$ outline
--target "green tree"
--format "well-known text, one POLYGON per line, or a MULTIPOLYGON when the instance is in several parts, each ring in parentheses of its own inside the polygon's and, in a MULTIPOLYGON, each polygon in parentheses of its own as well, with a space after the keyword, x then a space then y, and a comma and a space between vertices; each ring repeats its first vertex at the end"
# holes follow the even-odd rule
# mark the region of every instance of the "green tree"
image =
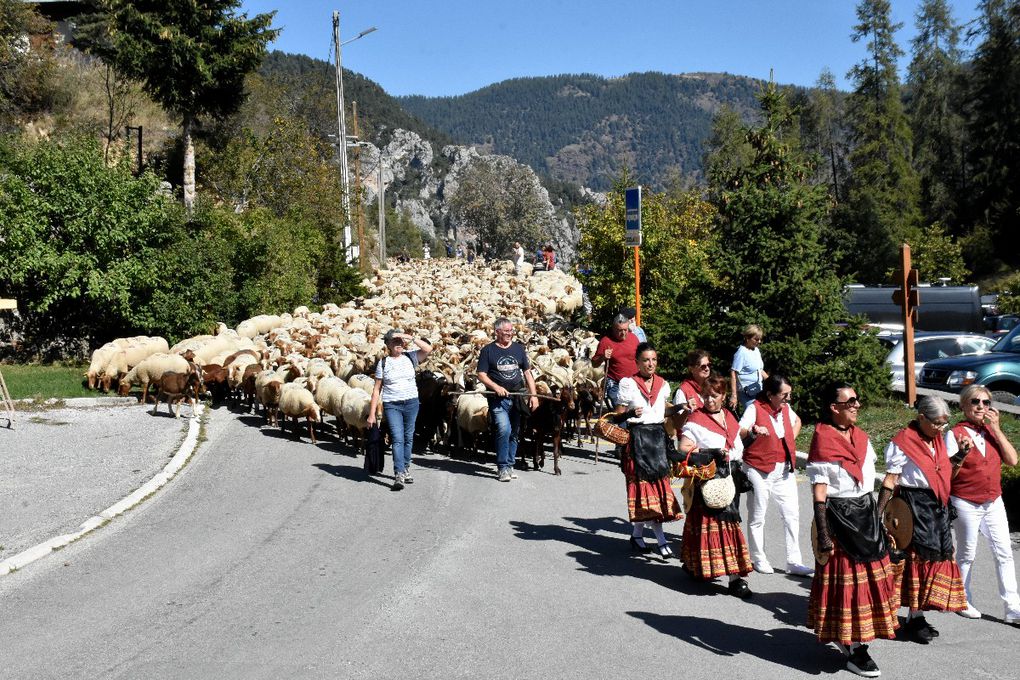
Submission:
MULTIPOLYGON (((850 340, 836 331, 837 323, 845 320, 841 283, 833 271, 821 239, 830 201, 825 186, 809 183, 812 170, 792 131, 797 130, 797 121, 783 93, 771 82, 760 94, 763 123, 757 127, 743 127, 744 135, 753 153, 751 162, 726 176, 717 176, 709 191, 717 207, 720 243, 719 270, 725 272, 721 284, 722 309, 718 315, 716 351, 727 357, 733 346, 721 344, 730 338, 736 340, 743 326, 753 322, 765 329, 767 344, 763 350, 769 370, 786 374, 796 386, 818 386, 835 350, 850 340)), ((870 385, 881 370, 881 352, 873 338, 854 356, 862 361, 846 367, 842 379, 870 385)), ((805 392, 801 397, 801 405, 814 408, 805 392)))
MULTIPOLYGON (((970 75, 968 124, 970 143, 969 165, 972 169, 971 202, 968 213, 970 222, 977 227, 985 227, 994 241, 997 257, 1011 264, 1020 263, 1020 236, 1016 227, 1020 216, 1020 132, 1020 38, 1020 0, 984 0, 980 6, 979 31, 983 37, 974 54, 970 75)), ((989 270, 992 263, 986 261, 974 264, 989 270)))
POLYGON ((808 132, 802 136, 805 150, 817 154, 821 160, 815 167, 813 182, 826 184, 834 202, 840 202, 844 197, 849 170, 847 166, 847 145, 844 121, 844 97, 837 89, 834 76, 829 69, 825 67, 810 92, 807 109, 802 117, 802 126, 808 132))
MULTIPOLYGON (((684 371, 683 358, 688 351, 709 341, 714 332, 712 325, 713 295, 717 275, 714 262, 716 240, 712 232, 715 209, 697 193, 675 189, 664 192, 644 192, 642 202, 643 244, 640 250, 642 305, 642 324, 659 351, 661 371, 676 378, 684 371)), ((594 308, 593 323, 596 328, 607 328, 611 317, 621 306, 633 304, 635 292, 633 249, 624 245, 624 190, 632 181, 624 173, 603 204, 589 204, 574 210, 580 234, 578 255, 580 275, 594 308)))
POLYGON ((20 114, 35 113, 46 110, 52 102, 55 95, 55 76, 56 66, 50 45, 44 44, 32 49, 29 34, 45 34, 51 30, 51 24, 34 11, 31 5, 21 0, 0 0, 0 132, 16 127, 15 120, 20 114))
POLYGON ((532 169, 504 156, 483 156, 472 160, 457 178, 458 186, 449 199, 451 215, 459 227, 458 232, 474 232, 481 243, 486 244, 497 257, 508 257, 515 240, 525 245, 548 240, 553 216, 547 193, 532 169))
POLYGON ((258 67, 266 52, 266 46, 279 32, 269 27, 274 13, 256 15, 252 20, 237 12, 240 0, 97 0, 99 7, 106 12, 106 35, 94 41, 91 49, 126 76, 141 81, 147 93, 170 113, 181 118, 184 156, 183 197, 186 210, 193 210, 195 199, 195 155, 192 134, 197 117, 206 115, 221 118, 235 111, 243 101, 245 76, 258 67))
POLYGON ((925 228, 916 228, 908 232, 907 240, 911 245, 912 267, 918 270, 920 280, 932 282, 944 277, 950 279, 954 285, 962 285, 970 280, 970 272, 965 263, 961 244, 948 233, 946 227, 937 221, 925 228))
POLYGON ((855 86, 848 99, 847 116, 852 147, 849 157, 852 175, 846 201, 839 209, 835 221, 844 239, 842 270, 856 273, 858 279, 867 282, 884 281, 888 271, 894 267, 898 243, 902 241, 907 231, 920 223, 918 177, 911 164, 912 135, 902 104, 897 62, 902 53, 893 36, 900 25, 891 23, 889 0, 862 0, 857 7, 858 22, 851 37, 854 42, 867 39, 868 58, 852 68, 848 74, 855 86))
POLYGON ((927 223, 957 224, 958 197, 966 193, 963 174, 964 166, 965 122, 962 113, 962 71, 959 44, 959 27, 955 24, 947 0, 925 0, 916 16, 917 34, 913 41, 913 58, 908 71, 907 106, 913 137, 913 160, 921 181, 921 208, 927 223))

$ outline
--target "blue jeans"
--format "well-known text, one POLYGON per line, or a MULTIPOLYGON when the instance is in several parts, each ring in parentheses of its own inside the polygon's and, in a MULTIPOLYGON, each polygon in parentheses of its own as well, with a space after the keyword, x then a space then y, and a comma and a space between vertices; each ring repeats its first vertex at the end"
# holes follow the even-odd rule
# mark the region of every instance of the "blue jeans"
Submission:
POLYGON ((494 440, 496 452, 497 466, 500 470, 515 466, 520 422, 520 414, 511 397, 490 401, 490 415, 494 428, 494 440))
POLYGON ((383 403, 384 412, 392 443, 392 453, 394 465, 394 473, 399 474, 405 472, 411 461, 416 417, 419 410, 419 399, 412 399, 383 403))
POLYGON ((609 401, 612 407, 615 408, 617 403, 619 388, 619 382, 610 378, 607 375, 606 380, 606 387, 605 396, 609 401))

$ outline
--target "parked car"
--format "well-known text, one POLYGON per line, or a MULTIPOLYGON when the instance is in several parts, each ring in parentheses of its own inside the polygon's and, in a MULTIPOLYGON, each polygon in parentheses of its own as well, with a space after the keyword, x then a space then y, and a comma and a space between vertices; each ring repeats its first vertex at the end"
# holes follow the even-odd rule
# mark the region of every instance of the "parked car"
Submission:
POLYGON ((998 337, 1004 335, 1018 325, 1020 325, 1020 316, 1013 314, 1004 314, 995 316, 985 317, 985 327, 989 335, 998 337))
MULTIPOLYGON (((922 368, 930 361, 943 358, 986 353, 995 343, 995 339, 976 334, 928 333, 919 333, 914 337, 915 359, 915 380, 919 380, 922 368)), ((905 344, 901 338, 895 344, 886 359, 892 375, 892 391, 905 392, 904 360, 905 344)))
POLYGON ((936 359, 927 362, 921 371, 918 386, 926 388, 958 393, 966 386, 977 383, 989 389, 994 400, 1011 405, 1020 394, 1020 326, 1016 326, 1007 334, 999 339, 986 354, 936 359))

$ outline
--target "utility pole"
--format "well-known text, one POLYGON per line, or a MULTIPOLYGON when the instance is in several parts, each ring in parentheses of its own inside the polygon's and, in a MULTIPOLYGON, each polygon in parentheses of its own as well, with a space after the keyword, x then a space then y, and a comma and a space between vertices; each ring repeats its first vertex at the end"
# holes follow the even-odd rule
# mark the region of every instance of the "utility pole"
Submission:
POLYGON ((364 207, 361 186, 361 166, 360 161, 361 147, 357 111, 357 102, 352 100, 352 120, 354 136, 357 141, 353 146, 355 150, 355 174, 355 192, 357 223, 359 264, 361 270, 367 273, 370 269, 367 255, 368 251, 366 247, 364 224, 364 207))
POLYGON ((345 114, 345 107, 343 99, 343 89, 340 32, 340 11, 334 11, 332 17, 334 50, 335 54, 335 71, 338 120, 338 134, 340 161, 340 168, 342 195, 341 199, 343 226, 343 243, 345 251, 345 260, 350 264, 354 258, 353 246, 351 237, 350 218, 349 184, 345 114))
POLYGON ((378 164, 378 217, 379 247, 380 269, 387 269, 386 246, 385 219, 384 185, 383 182, 383 151, 381 147, 378 164))

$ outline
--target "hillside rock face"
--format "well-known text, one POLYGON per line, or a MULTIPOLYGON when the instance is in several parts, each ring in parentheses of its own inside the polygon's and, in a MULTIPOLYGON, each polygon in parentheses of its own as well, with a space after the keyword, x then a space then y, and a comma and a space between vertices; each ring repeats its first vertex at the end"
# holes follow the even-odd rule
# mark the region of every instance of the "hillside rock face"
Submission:
MULTIPOLYGON (((456 193, 462 173, 474 162, 487 162, 497 168, 509 164, 523 168, 530 178, 537 193, 545 198, 550 226, 550 239, 561 261, 568 266, 575 261, 579 236, 573 216, 560 205, 554 205, 535 172, 510 157, 483 154, 474 146, 445 145, 437 155, 431 144, 416 133, 398 128, 384 147, 368 146, 360 147, 362 182, 368 202, 376 202, 379 189, 379 163, 382 158, 382 179, 388 205, 394 203, 398 212, 406 213, 425 238, 453 244, 474 242, 476 235, 471 225, 458 223, 451 214, 448 199, 456 193)), ((584 194, 593 200, 598 200, 598 195, 591 192, 584 194)))

